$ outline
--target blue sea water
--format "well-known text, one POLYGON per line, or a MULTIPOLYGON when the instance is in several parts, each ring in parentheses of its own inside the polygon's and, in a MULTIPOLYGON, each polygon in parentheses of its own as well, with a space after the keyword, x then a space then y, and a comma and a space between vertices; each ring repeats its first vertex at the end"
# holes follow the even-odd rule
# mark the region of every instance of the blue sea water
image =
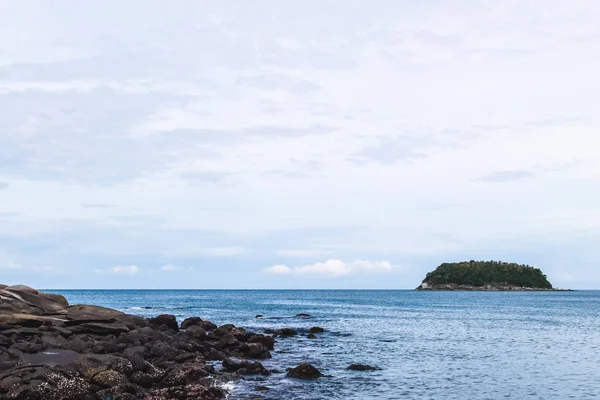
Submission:
POLYGON ((600 398, 600 291, 552 292, 431 292, 409 291, 319 291, 201 290, 192 291, 152 290, 67 290, 61 292, 72 304, 81 303, 101 305, 144 316, 171 313, 181 320, 189 316, 200 316, 219 325, 229 323, 257 332, 270 328, 290 327, 304 330, 319 325, 328 331, 315 340, 300 337, 278 340, 272 359, 263 362, 268 368, 282 370, 309 361, 330 377, 306 382, 286 378, 284 373, 271 375, 263 381, 242 381, 233 383, 232 399, 302 399, 587 399, 600 398), (347 371, 346 367, 353 363, 366 363, 382 369, 370 372, 347 371), (270 387, 270 392, 258 393, 253 390, 258 384, 270 387), (299 313, 309 313, 311 318, 306 319, 295 317, 299 313), (255 314, 264 314, 264 319, 256 319, 255 314))

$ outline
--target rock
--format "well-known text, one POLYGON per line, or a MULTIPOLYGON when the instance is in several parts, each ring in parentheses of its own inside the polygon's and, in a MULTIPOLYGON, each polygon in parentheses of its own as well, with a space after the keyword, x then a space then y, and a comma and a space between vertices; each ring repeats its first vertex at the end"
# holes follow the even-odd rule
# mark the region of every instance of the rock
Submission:
POLYGON ((40 293, 40 292, 28 286, 24 285, 12 285, 4 288, 6 289, 14 291, 18 291, 28 293, 35 295, 41 294, 40 293))
POLYGON ((129 328, 123 324, 94 323, 85 323, 68 328, 72 333, 79 334, 85 334, 108 335, 118 335, 122 333, 129 332, 129 328))
POLYGON ((210 321, 202 321, 201 325, 200 325, 206 332, 211 331, 217 328, 217 325, 213 323, 210 321))
POLYGON ((300 313, 295 315, 297 316, 296 317, 308 318, 312 317, 308 314, 304 313, 300 313))
POLYGON ((258 386, 254 387, 254 390, 257 391, 269 391, 270 389, 269 387, 263 386, 258 386))
POLYGON ((299 333, 295 330, 290 328, 283 328, 276 331, 275 332, 276 335, 280 337, 288 337, 297 336, 298 334, 299 333))
POLYGON ((309 333, 313 334, 317 333, 321 333, 325 332, 325 329, 320 327, 311 327, 309 331, 309 333))
POLYGON ((255 334, 248 339, 248 343, 260 343, 266 346, 268 350, 272 350, 274 349, 275 339, 269 336, 267 336, 259 334, 255 334))
POLYGON ((205 339, 207 335, 205 330, 199 326, 195 325, 191 325, 193 326, 189 326, 186 330, 186 332, 188 335, 197 339, 205 339))
POLYGON ((260 362, 254 361, 256 362, 243 361, 237 362, 229 358, 223 360, 222 364, 225 370, 230 371, 236 372, 241 375, 270 375, 270 372, 264 368, 264 366, 260 362))
POLYGON ((286 375, 288 377, 299 379, 313 379, 318 378, 324 376, 317 368, 312 365, 308 363, 302 363, 295 368, 290 369, 286 375))
POLYGON ((264 315, 258 314, 254 317, 257 318, 264 318, 264 315))
POLYGON ((39 293, 41 297, 45 298, 49 300, 53 301, 58 304, 64 308, 70 307, 69 306, 69 304, 67 300, 64 296, 58 294, 48 293, 39 293))
POLYGON ((203 321, 201 318, 197 317, 189 317, 191 318, 186 318, 181 324, 180 329, 185 330, 192 326, 201 326, 203 321))
POLYGON ((378 368, 369 365, 363 364, 353 364, 346 368, 349 370, 358 371, 369 371, 378 370, 378 368))
MULTIPOLYGON (((217 387, 216 382, 228 378, 206 361, 222 359, 224 370, 241 375, 267 375, 271 373, 259 362, 245 361, 233 361, 232 357, 244 359, 265 359, 270 357, 275 341, 272 337, 253 333, 230 324, 219 327, 198 317, 188 318, 182 322, 180 332, 175 316, 163 314, 148 320, 111 309, 89 305, 69 305, 63 296, 45 293, 24 286, 8 287, 0 285, 0 387, 0 399, 23 400, 155 400, 222 399, 226 393, 217 387)), ((283 329, 284 336, 292 333, 283 329)))
POLYGON ((108 388, 120 385, 127 383, 127 378, 121 373, 116 371, 110 370, 104 370, 96 374, 91 377, 90 382, 103 388, 108 388))
POLYGON ((308 339, 315 339, 318 337, 312 333, 309 333, 307 336, 308 339))
POLYGON ((149 318, 148 320, 150 324, 159 327, 162 325, 164 325, 168 328, 175 331, 179 331, 179 326, 176 319, 175 315, 166 314, 162 314, 153 318, 149 318))
POLYGON ((260 343, 248 343, 242 345, 239 350, 240 353, 243 357, 253 359, 267 359, 272 357, 268 348, 264 344, 260 343))

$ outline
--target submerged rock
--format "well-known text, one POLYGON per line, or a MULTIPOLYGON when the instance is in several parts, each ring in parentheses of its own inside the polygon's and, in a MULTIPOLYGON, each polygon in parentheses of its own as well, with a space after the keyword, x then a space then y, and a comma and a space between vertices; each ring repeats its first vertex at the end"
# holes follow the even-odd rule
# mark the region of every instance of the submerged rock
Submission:
POLYGON ((320 327, 315 327, 317 326, 310 328, 309 333, 313 334, 317 333, 321 333, 325 332, 325 329, 320 327))
POLYGON ((346 368, 349 370, 358 371, 370 371, 376 370, 380 369, 369 365, 363 364, 353 364, 346 368))

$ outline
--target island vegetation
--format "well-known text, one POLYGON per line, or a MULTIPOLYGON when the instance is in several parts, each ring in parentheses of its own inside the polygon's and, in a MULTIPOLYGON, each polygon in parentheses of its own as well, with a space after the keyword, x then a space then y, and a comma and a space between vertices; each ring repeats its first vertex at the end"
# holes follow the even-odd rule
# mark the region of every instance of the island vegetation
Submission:
POLYGON ((433 271, 428 273, 422 283, 417 289, 422 290, 524 290, 528 289, 535 290, 553 290, 553 286, 539 268, 513 263, 498 261, 476 261, 472 260, 458 263, 443 263, 433 271))

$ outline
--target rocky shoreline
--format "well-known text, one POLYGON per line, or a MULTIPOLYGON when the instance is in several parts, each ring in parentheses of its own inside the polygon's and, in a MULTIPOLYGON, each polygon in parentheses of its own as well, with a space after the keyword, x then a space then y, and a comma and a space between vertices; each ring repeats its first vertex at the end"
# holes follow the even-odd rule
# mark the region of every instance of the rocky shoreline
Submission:
POLYGON ((479 286, 460 284, 433 284, 425 282, 414 290, 431 291, 534 291, 538 292, 541 291, 545 292, 566 291, 573 291, 569 289, 543 288, 536 288, 524 287, 499 283, 489 284, 479 286))
MULTIPOLYGON (((266 369, 260 361, 271 357, 277 338, 294 336, 298 333, 288 328, 274 331, 267 335, 248 331, 230 324, 219 326, 198 317, 187 318, 180 325, 173 315, 164 314, 148 319, 93 305, 70 305, 62 295, 40 292, 24 285, 12 286, 0 285, 0 399, 21 400, 161 400, 220 399, 228 396, 224 384, 250 375, 257 376, 286 373, 266 369)), ((315 378, 323 375, 310 364, 301 364, 297 367, 288 369, 287 376, 294 378, 315 378)), ((322 332, 322 328, 315 327, 309 335, 322 332)), ((269 390, 259 386, 256 390, 269 390)))

